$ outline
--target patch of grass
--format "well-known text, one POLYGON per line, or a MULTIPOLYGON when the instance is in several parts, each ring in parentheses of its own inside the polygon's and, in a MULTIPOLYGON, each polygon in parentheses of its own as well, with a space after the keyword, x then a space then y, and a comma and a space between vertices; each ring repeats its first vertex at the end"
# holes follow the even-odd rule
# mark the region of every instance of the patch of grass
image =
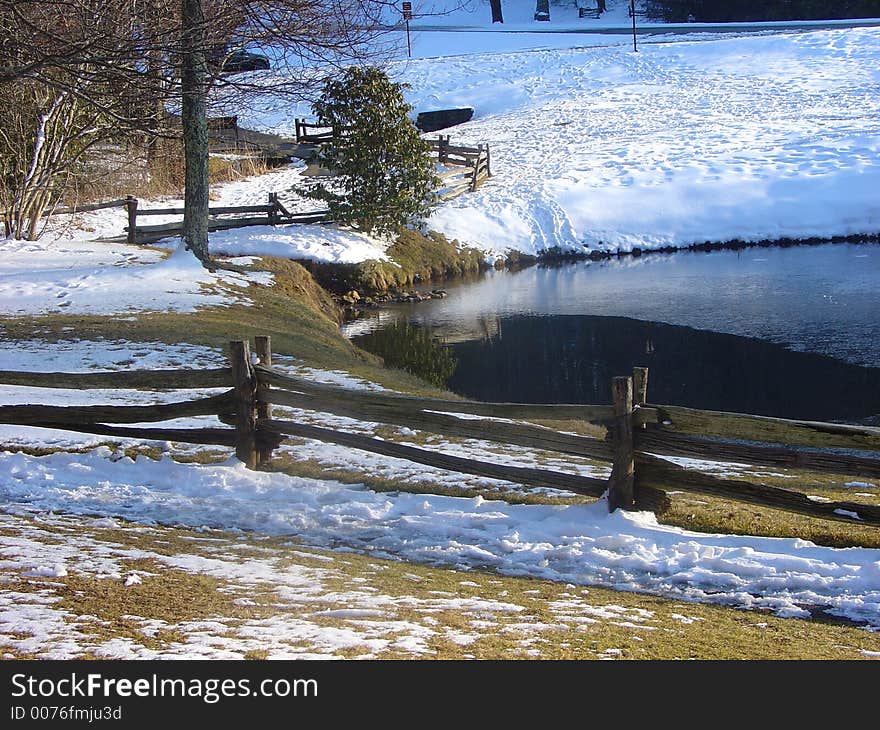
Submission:
POLYGON ((367 294, 379 293, 410 287, 415 284, 444 278, 479 273, 484 267, 484 254, 476 249, 462 246, 456 240, 450 241, 441 234, 432 231, 425 234, 417 231, 404 230, 386 252, 391 261, 370 260, 359 264, 326 266, 316 265, 312 268, 318 281, 331 291, 342 292, 354 289, 367 294))
POLYGON ((860 449, 872 451, 880 451, 880 436, 850 435, 823 433, 812 429, 777 421, 753 419, 735 414, 709 413, 676 406, 664 406, 663 410, 667 411, 672 422, 670 430, 703 436, 812 447, 860 449))
MULTIPOLYGON (((172 627, 181 622, 220 616, 229 617, 247 616, 247 609, 235 604, 229 594, 221 591, 222 582, 214 578, 169 567, 152 559, 124 560, 126 570, 144 571, 152 574, 141 584, 125 586, 123 580, 76 573, 51 579, 50 585, 64 585, 54 590, 60 600, 52 604, 53 608, 66 611, 76 617, 91 616, 98 620, 76 621, 76 630, 88 637, 89 643, 98 643, 114 639, 125 638, 149 649, 160 650, 174 643, 186 643, 186 635, 173 628, 162 628, 150 636, 143 631, 143 619, 161 621, 172 627)), ((48 581, 29 579, 16 581, 3 587, 25 593, 44 591, 48 581)))
MULTIPOLYGON (((794 537, 833 547, 859 546, 880 549, 880 528, 827 520, 695 493, 679 493, 671 496, 671 507, 660 518, 661 522, 703 532, 716 532, 771 537, 794 537)), ((762 471, 760 477, 750 478, 746 471, 742 478, 835 501, 847 501, 878 504, 880 493, 873 498, 855 496, 854 492, 870 493, 871 490, 846 488, 842 485, 853 478, 791 470, 774 475, 762 471)))

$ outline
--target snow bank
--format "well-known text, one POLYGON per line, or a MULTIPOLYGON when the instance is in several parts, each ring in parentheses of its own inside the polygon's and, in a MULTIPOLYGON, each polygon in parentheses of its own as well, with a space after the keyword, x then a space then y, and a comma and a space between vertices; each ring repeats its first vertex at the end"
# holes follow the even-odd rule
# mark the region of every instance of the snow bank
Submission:
POLYGON ((880 30, 863 28, 644 45, 636 55, 624 46, 474 55, 413 61, 397 67, 397 76, 412 85, 408 98, 418 109, 470 104, 476 109, 474 120, 451 131, 458 143, 490 143, 495 177, 474 194, 465 195, 439 208, 429 221, 433 228, 499 256, 508 248, 530 253, 553 247, 577 251, 646 249, 734 239, 747 240, 873 233, 880 230, 880 204, 874 192, 880 187, 880 97, 876 71, 880 30))
POLYGON ((106 315, 140 311, 192 311, 203 306, 231 304, 242 299, 220 287, 224 284, 247 286, 249 282, 269 283, 271 275, 262 273, 247 275, 209 271, 181 244, 165 259, 161 250, 95 241, 50 239, 31 242, 0 240, 0 310, 6 315, 23 315, 53 313, 106 315))
POLYGON ((216 255, 236 255, 274 256, 293 259, 305 259, 320 262, 350 264, 370 260, 387 260, 386 249, 390 242, 360 233, 326 226, 314 225, 290 225, 277 227, 261 226, 216 232, 211 234, 210 249, 216 255))
POLYGON ((605 503, 568 506, 510 505, 503 502, 414 494, 382 494, 341 484, 248 470, 238 462, 221 465, 180 464, 168 459, 110 460, 110 451, 104 447, 85 454, 57 454, 41 457, 9 452, 0 454, 0 496, 4 501, 38 510, 122 517, 137 521, 240 529, 294 536, 314 545, 342 545, 379 554, 460 567, 487 567, 506 573, 670 595, 685 599, 772 610, 781 616, 807 616, 806 608, 820 608, 880 628, 880 550, 858 548, 840 549, 820 547, 803 540, 702 534, 657 524, 652 513, 608 513, 605 503))

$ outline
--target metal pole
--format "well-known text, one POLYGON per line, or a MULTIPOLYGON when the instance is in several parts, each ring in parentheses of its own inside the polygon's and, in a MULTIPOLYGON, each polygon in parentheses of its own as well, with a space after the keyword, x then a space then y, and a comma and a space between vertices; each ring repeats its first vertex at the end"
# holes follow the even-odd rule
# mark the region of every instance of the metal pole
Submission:
POLYGON ((630 0, 630 11, 632 18, 633 44, 633 51, 638 53, 637 42, 636 24, 635 5, 635 0, 630 0))
POLYGON ((410 28, 410 21, 408 17, 406 20, 407 45, 408 51, 408 57, 412 58, 411 57, 411 51, 410 28))

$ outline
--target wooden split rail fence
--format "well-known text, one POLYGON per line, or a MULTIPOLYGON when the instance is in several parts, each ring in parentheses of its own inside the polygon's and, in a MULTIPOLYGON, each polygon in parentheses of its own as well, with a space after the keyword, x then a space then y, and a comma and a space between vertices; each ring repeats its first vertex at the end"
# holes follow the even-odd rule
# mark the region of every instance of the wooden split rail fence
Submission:
MULTIPOLYGON (((449 136, 441 135, 430 143, 432 152, 436 153, 438 162, 449 168, 438 175, 441 185, 438 197, 442 202, 466 192, 471 192, 491 176, 490 154, 488 145, 473 147, 451 145, 449 136)), ((279 200, 277 193, 269 193, 267 204, 236 206, 221 206, 209 208, 208 230, 213 231, 260 225, 276 225, 290 223, 306 224, 328 222, 329 210, 290 213, 279 200)), ((128 223, 125 229, 127 242, 133 244, 149 241, 182 232, 182 221, 145 225, 138 225, 138 218, 153 216, 184 216, 184 207, 142 208, 138 199, 130 195, 125 198, 105 202, 46 210, 45 216, 94 211, 116 207, 126 207, 128 223)), ((334 130, 296 119, 296 136, 298 142, 319 144, 333 138, 334 130), (309 132, 313 129, 324 131, 309 132)), ((7 236, 10 229, 4 213, 4 218, 7 236)), ((218 126, 228 118, 213 120, 218 126)), ((236 136, 235 145, 240 144, 236 136)))
MULTIPOLYGON (((91 212, 99 210, 120 207, 126 207, 129 203, 129 198, 123 198, 97 203, 81 204, 73 206, 59 207, 50 207, 42 212, 41 217, 47 217, 53 215, 57 215, 74 214, 84 212, 91 212)), ((5 234, 9 236, 11 232, 10 221, 11 212, 5 211, 0 213, 4 223, 5 234)))
POLYGON ((477 147, 457 146, 451 144, 449 136, 440 135, 437 140, 431 142, 431 150, 437 153, 439 163, 451 168, 439 174, 443 186, 439 197, 443 200, 448 200, 464 192, 474 192, 479 185, 491 176, 490 154, 488 145, 481 145, 477 147))
MULTIPOLYGON (((290 213, 280 201, 277 193, 269 193, 267 204, 239 206, 221 206, 209 208, 208 230, 213 231, 260 225, 276 225, 288 223, 298 223, 302 224, 327 222, 329 211, 320 210, 297 213, 290 213)), ((158 237, 179 233, 182 229, 182 221, 149 225, 138 225, 138 218, 148 216, 184 216, 184 207, 154 208, 140 208, 136 198, 130 196, 125 200, 128 213, 127 241, 132 244, 142 242, 146 239, 154 240, 158 237)))
POLYGON ((295 118, 295 137, 297 142, 307 144, 318 144, 331 140, 335 135, 335 128, 308 122, 305 119, 295 118))
MULTIPOLYGON (((481 184, 491 176, 491 166, 489 146, 483 144, 473 147, 451 144, 450 135, 439 135, 436 140, 429 140, 431 152, 435 154, 439 163, 449 168, 439 174, 441 185, 439 198, 444 201, 456 197, 465 192, 473 192, 481 184)), ((304 119, 295 119, 296 142, 319 145, 332 139, 337 132, 333 128, 308 122, 304 119)))
MULTIPOLYGON (((267 204, 209 207, 208 229, 212 231, 259 225, 278 225, 288 223, 305 224, 327 222, 329 213, 326 209, 313 211, 290 213, 280 201, 277 193, 269 193, 267 204)), ((154 216, 184 216, 184 207, 150 208, 141 208, 139 200, 133 196, 96 204, 85 204, 73 207, 57 208, 47 211, 45 215, 73 214, 117 207, 126 207, 128 223, 125 227, 127 243, 134 244, 148 242, 161 237, 178 233, 182 230, 182 220, 152 225, 138 225, 138 218, 154 216)), ((9 226, 6 220, 6 233, 9 234, 9 226)))
POLYGON ((350 389, 292 376, 273 368, 270 337, 254 338, 258 364, 253 364, 248 341, 230 342, 230 368, 68 374, 0 371, 0 383, 30 387, 163 389, 226 388, 224 392, 191 400, 155 405, 93 406, 0 405, 0 423, 52 428, 124 438, 167 440, 234 447, 238 458, 252 468, 268 465, 274 450, 288 437, 312 439, 456 472, 504 480, 528 486, 564 490, 597 498, 607 493, 609 509, 664 509, 667 490, 694 492, 817 517, 880 527, 880 506, 844 501, 817 502, 802 493, 761 483, 759 477, 721 478, 663 459, 661 455, 876 479, 880 477, 880 429, 695 410, 647 404, 647 368, 636 368, 632 376, 613 378, 612 405, 490 403, 417 397, 350 389), (471 438, 600 460, 612 464, 609 480, 545 469, 513 466, 451 455, 330 428, 311 425, 273 413, 273 406, 291 407, 400 426, 461 438, 471 438), (747 442, 679 432, 675 415, 687 413, 726 418, 729 422, 786 429, 809 444, 819 435, 832 435, 838 444, 851 438, 852 449, 747 442), (608 436, 603 440, 521 421, 586 421, 606 427, 608 436), (182 428, 144 427, 142 423, 214 414, 228 427, 182 428))

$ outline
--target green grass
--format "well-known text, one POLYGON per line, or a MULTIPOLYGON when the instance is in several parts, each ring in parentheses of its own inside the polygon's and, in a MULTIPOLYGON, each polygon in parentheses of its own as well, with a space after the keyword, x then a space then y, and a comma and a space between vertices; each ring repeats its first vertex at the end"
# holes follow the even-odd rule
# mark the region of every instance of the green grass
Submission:
POLYGON ((436 231, 425 234, 408 230, 402 233, 386 252, 391 261, 380 261, 376 260, 350 265, 317 266, 311 267, 317 280, 328 289, 338 292, 357 290, 362 293, 372 294, 410 287, 415 284, 452 276, 458 277, 478 273, 484 266, 484 254, 475 249, 462 246, 456 241, 450 241, 436 231))

